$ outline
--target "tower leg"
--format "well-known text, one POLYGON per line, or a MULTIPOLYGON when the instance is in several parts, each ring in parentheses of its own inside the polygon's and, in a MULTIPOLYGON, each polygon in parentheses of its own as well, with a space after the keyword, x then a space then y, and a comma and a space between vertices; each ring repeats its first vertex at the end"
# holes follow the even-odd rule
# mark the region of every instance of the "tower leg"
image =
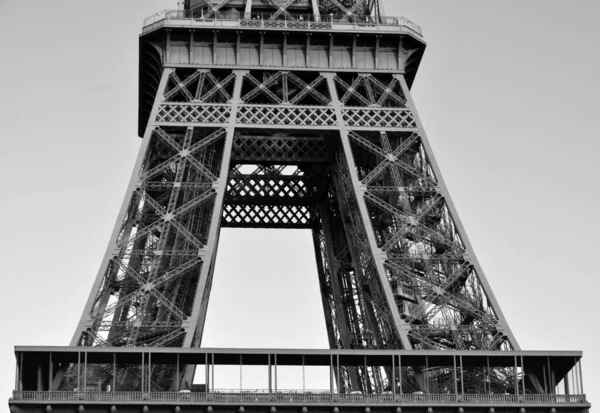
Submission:
POLYGON ((377 246, 371 222, 363 197, 366 187, 359 181, 354 160, 342 111, 342 105, 339 99, 334 81, 334 74, 324 72, 323 76, 327 79, 339 127, 341 146, 341 151, 338 155, 337 168, 337 191, 346 229, 346 234, 354 251, 353 257, 356 271, 362 272, 363 278, 374 286, 369 293, 380 296, 382 301, 378 307, 380 314, 379 323, 385 323, 392 326, 386 329, 389 333, 399 339, 398 345, 405 349, 413 348, 407 335, 409 328, 401 318, 384 266, 385 256, 377 246))

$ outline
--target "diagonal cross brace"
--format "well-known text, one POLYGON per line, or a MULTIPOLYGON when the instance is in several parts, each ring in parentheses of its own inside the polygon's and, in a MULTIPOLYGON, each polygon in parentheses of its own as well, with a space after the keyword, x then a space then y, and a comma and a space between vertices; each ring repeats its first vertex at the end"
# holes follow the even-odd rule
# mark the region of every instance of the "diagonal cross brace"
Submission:
POLYGON ((366 98, 359 93, 356 90, 361 83, 363 79, 359 76, 353 81, 352 85, 348 85, 347 83, 337 76, 334 79, 336 83, 342 87, 346 91, 344 95, 339 99, 341 103, 346 104, 350 97, 354 97, 366 106, 370 106, 371 104, 366 98))
POLYGON ((272 76, 262 83, 250 74, 246 74, 245 79, 246 79, 255 86, 255 88, 242 97, 242 101, 247 103, 256 96, 262 92, 268 96, 271 100, 278 104, 282 104, 284 102, 270 90, 268 88, 273 85, 277 83, 280 78, 281 78, 283 73, 279 72, 272 76))
POLYGON ((219 11, 221 8, 233 0, 222 0, 216 5, 212 5, 210 0, 203 0, 206 5, 212 9, 203 16, 206 18, 210 18, 214 16, 221 17, 221 13, 219 11))
MULTIPOLYGON (((189 83, 181 81, 177 74, 173 71, 171 75, 171 79, 178 85, 164 96, 169 96, 169 98, 173 96, 178 92, 181 91, 185 96, 188 101, 192 101, 193 97, 187 88, 187 85, 192 82, 193 79, 186 79, 186 81, 189 80, 189 83)), ((190 78, 194 76, 193 74, 190 78)))
POLYGON ((339 9, 343 11, 344 15, 341 20, 343 21, 347 21, 350 17, 355 15, 355 11, 361 6, 362 6, 365 1, 366 0, 356 0, 356 1, 349 9, 347 8, 337 0, 330 0, 332 3, 336 5, 339 9))
POLYGON ((270 20, 275 20, 282 14, 284 14, 287 19, 290 20, 295 20, 294 16, 291 15, 286 9, 294 3, 298 1, 296 0, 288 0, 282 5, 279 4, 273 0, 265 0, 269 3, 278 7, 278 11, 273 14, 269 19, 270 20))
POLYGON ((200 71, 197 71, 193 74, 189 76, 182 82, 177 75, 174 70, 171 75, 172 80, 176 83, 176 86, 164 95, 164 99, 167 100, 171 98, 181 91, 186 97, 191 102, 194 98, 191 94, 187 88, 190 84, 200 76, 200 71))
POLYGON ((324 105, 329 105, 332 101, 326 97, 316 90, 316 87, 320 85, 325 79, 324 77, 318 76, 315 80, 308 84, 298 77, 292 73, 288 73, 287 76, 293 83, 302 88, 302 89, 289 103, 294 104, 298 102, 302 99, 308 94, 312 95, 314 97, 321 103, 324 105))

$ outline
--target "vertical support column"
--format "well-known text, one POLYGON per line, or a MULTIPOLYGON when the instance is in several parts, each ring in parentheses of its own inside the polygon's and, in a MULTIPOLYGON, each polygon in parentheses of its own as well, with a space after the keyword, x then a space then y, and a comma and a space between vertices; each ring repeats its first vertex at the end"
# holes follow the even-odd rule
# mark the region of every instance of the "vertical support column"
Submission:
POLYGON ((389 310, 392 316, 397 333, 404 349, 413 349, 407 334, 411 327, 401 319, 397 304, 396 304, 390 284, 387 278, 384 266, 386 256, 377 246, 373 228, 364 198, 364 194, 368 188, 359 180, 348 134, 348 130, 345 124, 340 103, 334 81, 335 74, 331 73, 321 73, 327 80, 332 100, 332 104, 336 113, 342 147, 347 163, 355 197, 359 208, 364 231, 369 242, 370 252, 372 256, 377 270, 377 274, 385 296, 389 310))
POLYGON ((582 365, 581 358, 577 361, 580 384, 580 387, 581 395, 583 395, 585 394, 583 384, 582 365))
POLYGON ((461 395, 464 396, 464 369, 463 365, 462 354, 459 359, 460 363, 461 375, 461 395))
POLYGON ((357 36, 356 33, 353 37, 351 53, 351 67, 354 69, 356 69, 356 58, 357 40, 357 36))
POLYGON ((189 62, 191 65, 194 61, 194 52, 193 54, 194 45, 193 47, 194 41, 194 32, 193 30, 189 30, 190 35, 189 44, 189 62))
POLYGON ((524 361, 523 356, 520 356, 522 372, 522 394, 525 395, 526 395, 526 384, 525 386, 526 379, 526 375, 524 361))
POLYGON ((38 364, 37 369, 37 382, 36 389, 39 393, 39 391, 43 391, 43 386, 42 369, 42 365, 40 364, 38 364))
POLYGON ((151 384, 152 378, 152 365, 151 356, 152 354, 149 350, 148 355, 148 375, 147 382, 148 392, 151 392, 152 390, 151 384))
POLYGON ((338 393, 341 393, 342 389, 342 387, 340 379, 341 379, 340 374, 340 365, 339 354, 337 354, 336 357, 336 367, 337 379, 338 393))
POLYGON ((212 60, 212 64, 215 65, 217 64, 217 49, 218 43, 217 30, 213 31, 213 41, 212 60))
POLYGON ((77 361, 77 390, 80 391, 81 391, 81 353, 79 350, 77 353, 78 360, 77 361))
POLYGON ((264 65, 264 32, 260 32, 259 52, 259 65, 262 66, 264 65))
POLYGON ((205 356, 205 392, 208 394, 210 391, 210 382, 211 384, 210 375, 210 365, 208 352, 205 356))
POLYGON ((116 353, 113 353, 113 379, 112 383, 113 383, 111 391, 114 392, 116 391, 116 353))
POLYGON ((398 356, 398 361, 399 379, 398 377, 399 383, 399 393, 401 397, 403 393, 402 384, 402 356, 400 353, 398 356))
POLYGON ((241 102, 241 93, 243 78, 247 71, 235 71, 236 77, 231 106, 230 120, 226 126, 227 131, 226 135, 218 180, 212 184, 216 193, 206 245, 200 253, 203 261, 196 291, 194 304, 188 327, 186 329, 186 336, 182 347, 199 347, 202 338, 210 292, 210 286, 217 252, 224 198, 226 190, 235 130, 238 107, 241 102))
POLYGON ((176 358, 176 372, 175 379, 176 381, 174 390, 178 393, 180 390, 180 373, 179 375, 180 369, 180 355, 181 354, 177 353, 176 358))
POLYGON ((238 31, 236 33, 236 63, 237 65, 241 65, 241 58, 240 60, 241 52, 241 33, 242 32, 238 31))
POLYGON ((331 32, 329 35, 329 48, 328 52, 329 56, 328 67, 331 68, 333 67, 333 61, 334 41, 334 36, 331 32))
POLYGON ((277 354, 275 354, 274 357, 274 385, 275 393, 277 393, 278 380, 277 379, 277 354))
POLYGON ((52 391, 52 385, 53 379, 52 375, 53 367, 53 361, 52 352, 50 352, 49 355, 49 366, 48 375, 48 391, 52 391))
POLYGON ((166 29, 166 40, 164 62, 168 64, 170 61, 171 41, 171 31, 170 29, 166 29))
POLYGON ((283 67, 287 67, 287 48, 288 50, 287 42, 287 38, 288 34, 283 32, 282 56, 282 65, 283 67))
POLYGON ((457 370, 456 355, 453 355, 453 382, 454 392, 455 396, 458 396, 458 385, 457 370))
POLYGON ((380 69, 379 60, 380 40, 381 36, 380 35, 376 35, 376 39, 374 55, 375 69, 380 69))
POLYGON ((330 375, 330 394, 332 394, 334 393, 333 388, 334 379, 333 374, 333 356, 331 353, 330 358, 330 367, 329 371, 330 375))
POLYGON ((305 357, 306 356, 302 355, 302 389, 303 395, 305 392, 305 357))
POLYGON ((145 390, 145 355, 142 351, 141 356, 142 356, 141 363, 141 392, 143 393, 145 390))
POLYGON ((269 354, 268 357, 268 392, 270 396, 272 393, 272 375, 271 358, 271 354, 269 354))
POLYGON ((19 386, 20 368, 19 363, 20 353, 17 353, 16 355, 15 366, 15 377, 14 390, 16 391, 20 391, 19 386))
MULTIPOLYGON (((19 368, 19 373, 18 377, 19 383, 18 381, 18 386, 17 390, 22 391, 23 389, 23 353, 20 353, 19 368)), ((79 351, 78 354, 79 356, 79 351)))
POLYGON ((88 355, 87 351, 85 352, 84 353, 84 359, 83 378, 83 392, 86 392, 87 388, 87 361, 88 355))
POLYGON ((306 51, 305 56, 306 66, 307 68, 310 67, 310 43, 311 45, 310 38, 311 34, 307 32, 306 37, 306 51))
POLYGON ((392 381, 391 386, 393 395, 395 396, 396 394, 396 376, 395 361, 395 357, 396 356, 392 355, 392 381))
POLYGON ((518 382, 518 369, 517 356, 514 356, 514 381, 515 395, 517 396, 519 395, 518 382))
POLYGON ((211 353, 211 385, 212 393, 214 393, 215 374, 214 369, 214 353, 211 353))

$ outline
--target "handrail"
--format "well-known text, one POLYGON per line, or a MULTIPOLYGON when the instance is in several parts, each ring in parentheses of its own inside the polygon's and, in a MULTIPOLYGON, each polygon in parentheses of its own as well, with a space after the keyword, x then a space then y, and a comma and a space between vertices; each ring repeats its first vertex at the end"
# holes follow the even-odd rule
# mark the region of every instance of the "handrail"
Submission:
POLYGON ((327 390, 287 390, 268 393, 268 390, 258 389, 256 390, 217 390, 210 392, 112 392, 90 391, 13 391, 13 396, 11 400, 35 401, 48 400, 65 401, 74 400, 97 401, 135 401, 148 400, 153 401, 236 402, 259 403, 269 401, 275 401, 279 403, 292 403, 296 404, 300 402, 319 403, 394 403, 398 402, 419 404, 426 403, 491 404, 511 404, 515 403, 534 404, 587 404, 586 395, 529 394, 525 395, 501 394, 395 394, 388 392, 377 394, 364 394, 359 392, 347 393, 332 393, 327 390))
POLYGON ((295 20, 287 20, 283 14, 278 19, 270 20, 270 13, 254 13, 240 14, 239 18, 205 17, 196 11, 182 10, 164 10, 146 18, 143 23, 143 30, 164 21, 177 20, 182 20, 218 26, 225 26, 234 25, 243 27, 279 28, 300 29, 304 28, 316 30, 330 29, 337 25, 350 25, 371 28, 377 28, 381 26, 400 26, 405 27, 422 37, 422 28, 405 17, 384 16, 377 18, 366 16, 351 16, 324 15, 317 18, 311 14, 294 14, 295 20))

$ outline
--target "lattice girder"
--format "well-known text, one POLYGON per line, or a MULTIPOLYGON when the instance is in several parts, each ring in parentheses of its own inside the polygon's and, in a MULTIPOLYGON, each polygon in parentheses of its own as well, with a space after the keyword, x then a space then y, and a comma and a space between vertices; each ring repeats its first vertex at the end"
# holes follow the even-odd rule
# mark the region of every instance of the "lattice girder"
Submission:
POLYGON ((327 134, 302 131, 288 131, 284 130, 278 131, 250 130, 237 137, 234 141, 232 161, 242 164, 249 164, 259 162, 279 163, 283 165, 327 163, 330 157, 327 134))

